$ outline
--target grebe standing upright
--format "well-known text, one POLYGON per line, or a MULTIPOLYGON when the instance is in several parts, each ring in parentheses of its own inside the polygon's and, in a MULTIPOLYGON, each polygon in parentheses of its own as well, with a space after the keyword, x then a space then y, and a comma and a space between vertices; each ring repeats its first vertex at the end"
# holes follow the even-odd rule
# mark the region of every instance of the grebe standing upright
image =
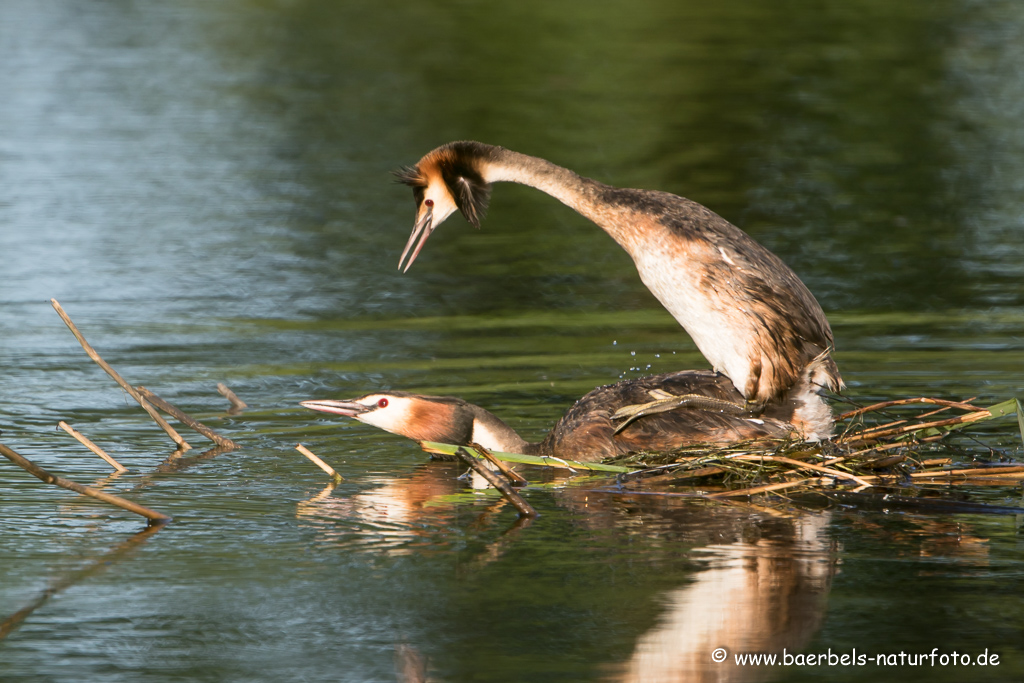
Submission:
POLYGON ((701 443, 726 443, 755 439, 783 439, 794 435, 794 403, 772 402, 754 417, 729 379, 720 373, 692 370, 627 380, 595 389, 577 401, 542 441, 530 444, 496 416, 482 408, 455 397, 426 396, 397 391, 380 391, 350 400, 306 400, 300 404, 313 410, 346 416, 411 439, 461 445, 476 443, 494 451, 557 456, 588 462, 640 450, 665 451, 701 443))
POLYGON ((832 414, 820 394, 824 388, 839 392, 844 384, 831 354, 833 338, 829 323, 816 299, 787 265, 740 229, 696 202, 665 192, 613 187, 582 176, 548 161, 479 142, 451 142, 428 153, 415 165, 396 172, 399 180, 413 188, 417 214, 414 227, 398 264, 407 271, 436 227, 457 210, 477 228, 488 204, 491 182, 506 181, 528 185, 549 194, 601 227, 632 257, 643 283, 679 322, 714 368, 727 376, 746 401, 757 407, 780 401, 798 406, 791 417, 794 425, 808 439, 826 438, 831 434, 832 414))

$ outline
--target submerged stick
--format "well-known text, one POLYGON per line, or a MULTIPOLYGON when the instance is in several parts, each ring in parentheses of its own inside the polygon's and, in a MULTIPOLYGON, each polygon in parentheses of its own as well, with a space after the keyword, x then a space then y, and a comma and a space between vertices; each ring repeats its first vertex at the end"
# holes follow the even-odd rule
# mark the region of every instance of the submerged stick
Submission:
POLYGON ((42 481, 103 501, 148 518, 153 523, 161 523, 171 520, 170 516, 155 511, 122 498, 77 483, 54 475, 17 453, 3 444, 0 444, 0 453, 42 481))
POLYGON ((123 388, 131 397, 135 399, 150 416, 171 438, 181 449, 186 450, 192 448, 157 412, 153 407, 149 405, 141 395, 108 364, 100 356, 86 340, 57 301, 56 299, 51 299, 51 304, 90 357, 95 362, 123 388))
POLYGON ((523 516, 532 517, 537 517, 538 513, 522 496, 511 487, 507 481, 497 475, 489 469, 479 460, 470 455, 464 448, 460 447, 455 451, 457 455, 477 473, 502 494, 523 516))
POLYGON ((63 421, 59 421, 58 426, 112 466, 118 472, 127 472, 128 470, 89 439, 63 421))
POLYGON ((218 393, 225 397, 231 404, 231 411, 239 412, 248 407, 246 403, 239 398, 234 392, 223 383, 218 383, 217 386, 218 393))
POLYGON ((220 446, 233 449, 240 449, 240 445, 228 438, 221 436, 205 425, 199 422, 186 413, 149 390, 145 386, 136 386, 137 391, 148 400, 151 404, 170 415, 179 421, 220 446))
POLYGON ((343 477, 335 471, 332 467, 301 444, 297 444, 296 449, 330 476, 337 483, 343 482, 343 477))

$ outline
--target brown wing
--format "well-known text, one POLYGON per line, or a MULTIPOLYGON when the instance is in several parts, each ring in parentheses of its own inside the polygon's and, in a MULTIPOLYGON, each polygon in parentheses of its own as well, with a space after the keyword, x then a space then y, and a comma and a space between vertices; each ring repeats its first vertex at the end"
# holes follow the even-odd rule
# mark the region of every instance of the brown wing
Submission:
POLYGON ((612 420, 612 415, 621 407, 651 402, 654 398, 649 392, 655 389, 678 396, 694 394, 743 405, 744 399, 725 375, 709 371, 684 371, 625 381, 597 388, 583 397, 562 417, 548 436, 539 446, 538 452, 584 461, 591 461, 639 450, 663 451, 699 443, 722 443, 762 437, 781 437, 789 434, 793 429, 783 421, 769 418, 751 418, 700 408, 683 406, 670 411, 644 416, 634 421, 618 434, 613 433, 622 420, 612 420))
MULTIPOLYGON (((762 403, 779 398, 799 380, 805 368, 818 356, 832 348, 833 338, 829 323, 816 299, 792 270, 779 258, 740 229, 709 209, 688 199, 664 192, 606 187, 602 189, 601 199, 609 204, 625 206, 655 220, 679 238, 706 245, 712 257, 692 264, 699 272, 703 286, 723 300, 737 303, 731 312, 741 311, 752 319, 747 327, 755 331, 759 355, 751 358, 751 376, 743 390, 748 399, 762 403)), ((827 357, 818 362, 819 379, 834 391, 842 388, 842 381, 834 361, 827 357)))

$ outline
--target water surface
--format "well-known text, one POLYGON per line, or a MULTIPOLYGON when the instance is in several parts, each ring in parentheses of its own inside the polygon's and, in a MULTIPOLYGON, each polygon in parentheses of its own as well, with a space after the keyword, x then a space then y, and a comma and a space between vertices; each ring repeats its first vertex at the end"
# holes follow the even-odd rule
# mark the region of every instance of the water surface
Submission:
MULTIPOLYGON (((612 184, 670 190, 708 205, 778 253, 803 278, 830 316, 849 397, 862 402, 924 394, 992 403, 1024 394, 1024 133, 1024 11, 1014 3, 857 1, 839 6, 751 2, 525 3, 270 2, 178 3, 7 0, 0 11, 0 263, 0 426, 3 442, 65 477, 106 488, 175 517, 172 525, 133 544, 140 521, 0 466, 0 618, 36 606, 0 645, 0 679, 15 681, 393 681, 396 645, 420 653, 436 680, 697 680, 715 646, 734 652, 998 652, 998 667, 793 667, 731 672, 735 680, 1019 680, 1023 675, 1020 516, 943 515, 848 509, 779 512, 675 498, 595 493, 579 482, 550 481, 527 492, 542 518, 518 527, 513 509, 456 481, 458 467, 428 460, 414 444, 365 426, 304 412, 297 401, 393 388, 461 396, 501 415, 529 438, 539 438, 573 400, 595 386, 645 373, 706 366, 692 344, 640 283, 631 262, 608 237, 557 202, 525 187, 498 186, 482 231, 451 218, 405 276, 394 269, 412 222, 412 199, 387 173, 451 139, 477 139, 541 156, 612 184), (83 352, 47 303, 55 296, 110 364, 244 444, 241 451, 203 458, 204 445, 175 458, 169 441, 83 352), (62 419, 79 428, 132 470, 119 478, 54 425, 62 419), (292 448, 301 440, 347 478, 336 489, 292 448), (251 408, 230 416, 216 383, 230 385, 251 408)), ((1021 453, 1011 419, 953 444, 957 456, 1021 453)), ((1017 507, 1020 488, 962 492, 973 499, 1017 507)))

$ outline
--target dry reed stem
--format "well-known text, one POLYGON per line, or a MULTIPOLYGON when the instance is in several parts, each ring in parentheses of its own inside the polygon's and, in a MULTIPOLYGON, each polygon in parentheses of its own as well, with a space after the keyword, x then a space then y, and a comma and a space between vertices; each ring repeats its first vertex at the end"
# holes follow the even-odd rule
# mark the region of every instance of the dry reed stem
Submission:
POLYGON ((330 476, 334 479, 334 481, 339 483, 343 481, 343 477, 335 471, 332 467, 301 444, 297 444, 296 449, 330 476))
POLYGON ((229 401, 233 409, 240 411, 248 407, 246 403, 239 398, 234 392, 223 383, 217 383, 217 391, 229 401))
POLYGON ((150 416, 170 437, 181 449, 186 450, 192 448, 156 411, 142 396, 107 363, 100 356, 86 340, 56 299, 51 299, 51 303, 55 310, 71 331, 89 356, 93 360, 125 390, 129 395, 137 401, 150 416))
POLYGON ((902 419, 878 425, 872 426, 851 434, 840 437, 840 441, 849 438, 851 439, 862 440, 873 438, 875 433, 889 430, 897 426, 908 423, 908 419, 902 419))
POLYGON ((908 456, 904 454, 897 454, 865 461, 858 463, 860 467, 875 470, 892 467, 908 460, 908 456))
POLYGON ((853 480, 862 485, 868 485, 867 481, 855 475, 837 470, 792 459, 781 456, 763 456, 751 455, 731 459, 746 460, 755 460, 777 462, 789 464, 801 469, 807 469, 828 474, 834 477, 853 480))
POLYGON ((910 478, 935 478, 951 476, 960 476, 983 477, 992 476, 997 477, 1020 473, 1024 473, 1024 466, 1004 466, 1000 467, 980 468, 971 468, 931 471, 918 472, 910 474, 910 478))
POLYGON ((477 473, 502 494, 523 516, 532 517, 540 516, 535 509, 517 492, 510 486, 508 482, 489 469, 479 460, 470 455, 463 447, 457 449, 456 454, 477 473))
POLYGON ((171 520, 170 516, 155 511, 122 498, 77 483, 54 475, 4 445, 0 443, 0 453, 42 481, 106 502, 121 508, 148 518, 153 523, 161 523, 171 520))
POLYGON ((515 471, 506 463, 497 458, 487 449, 476 443, 471 443, 470 447, 474 449, 481 454, 490 462, 496 466, 502 473, 512 481, 520 485, 524 485, 528 484, 528 480, 515 471))
POLYGON ((744 496, 790 488, 807 483, 810 479, 806 478, 790 482, 785 482, 754 487, 732 491, 727 491, 710 494, 705 497, 714 499, 738 496, 744 496))
POLYGON ((929 480, 925 480, 921 483, 934 484, 940 483, 944 486, 991 486, 1014 487, 1020 486, 1022 477, 1011 476, 1004 477, 966 477, 962 479, 939 481, 929 480))
MULTIPOLYGON (((928 417, 945 411, 952 407, 958 407, 956 406, 947 406, 916 416, 919 418, 928 417)), ((962 402, 960 402, 964 405, 968 405, 978 397, 973 397, 962 402)))
POLYGON ((911 445, 903 441, 898 443, 872 447, 827 460, 821 464, 826 466, 839 463, 851 459, 873 452, 889 450, 904 447, 911 445))
MULTIPOLYGON (((873 431, 865 437, 865 432, 855 433, 837 440, 838 443, 854 443, 874 439, 899 435, 931 428, 943 427, 972 422, 991 417, 993 415, 987 410, 978 410, 974 412, 945 420, 916 424, 884 431, 873 431)), ((883 425, 888 428, 893 425, 883 425)))
POLYGON ((639 478, 633 478, 623 483, 623 486, 627 488, 635 488, 641 486, 648 486, 667 485, 673 482, 716 475, 728 471, 720 467, 714 466, 710 466, 689 470, 677 469, 668 473, 639 478))
POLYGON ((163 399, 142 385, 136 387, 137 391, 156 407, 165 412, 203 436, 220 446, 234 450, 242 447, 238 443, 218 434, 177 407, 163 399))
POLYGON ((118 472, 127 472, 129 468, 126 468, 100 448, 92 441, 63 421, 59 421, 58 426, 61 428, 91 451, 100 457, 113 467, 118 472))
POLYGON ((844 420, 865 413, 880 410, 889 407, 912 404, 931 404, 958 408, 971 412, 978 411, 978 407, 968 403, 942 400, 933 398, 921 397, 917 398, 895 400, 878 403, 841 414, 835 419, 838 421, 844 420))

